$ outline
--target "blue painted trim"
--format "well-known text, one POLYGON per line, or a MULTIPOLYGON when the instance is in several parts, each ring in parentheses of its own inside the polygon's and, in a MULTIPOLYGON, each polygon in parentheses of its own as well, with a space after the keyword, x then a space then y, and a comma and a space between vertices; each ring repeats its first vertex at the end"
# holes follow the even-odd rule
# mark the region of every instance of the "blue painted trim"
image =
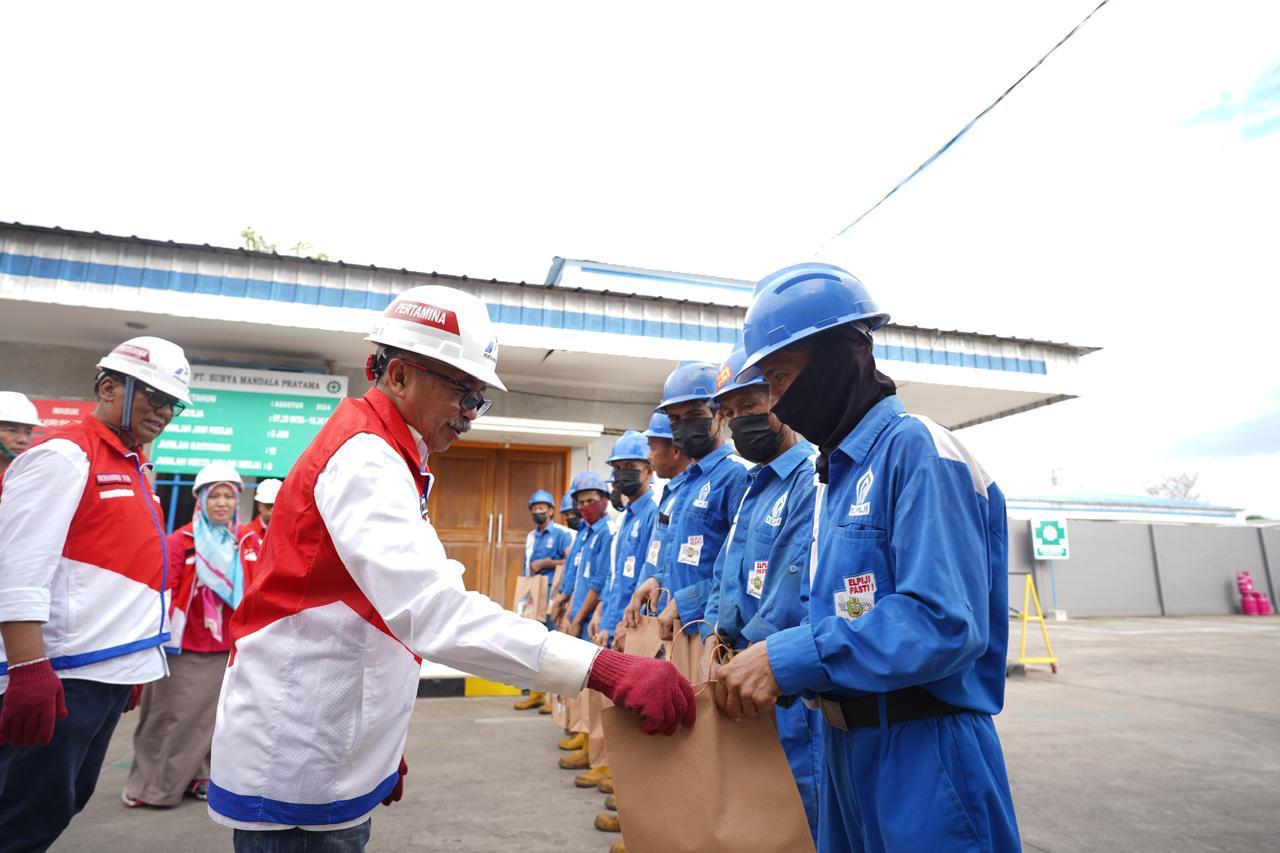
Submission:
POLYGON ((216 812, 232 820, 250 823, 273 823, 291 827, 329 825, 351 821, 366 815, 391 793, 399 777, 398 769, 385 779, 372 791, 359 797, 327 803, 309 804, 293 803, 261 797, 237 794, 221 787, 211 780, 208 785, 208 805, 216 812))
MULTIPOLYGON (((54 259, 0 252, 0 274, 106 285, 119 285, 161 290, 378 311, 383 311, 395 295, 348 289, 116 265, 54 259)), ((651 318, 623 318, 611 314, 571 311, 558 308, 486 303, 492 320, 504 324, 733 345, 740 331, 737 327, 713 326, 651 318)), ((877 349, 886 360, 1045 375, 1045 361, 982 355, 914 347, 884 346, 877 349)), ((697 284, 683 279, 648 276, 637 273, 586 267, 582 269, 607 274, 697 284)))
POLYGON ((672 283, 683 285, 689 285, 704 288, 724 290, 740 294, 744 292, 754 291, 754 284, 746 283, 739 285, 705 281, 674 276, 666 276, 634 271, 614 270, 590 266, 583 266, 579 268, 582 272, 626 278, 638 279, 648 281, 672 283))
POLYGON ((1012 502, 1007 504, 1007 510, 1028 511, 1052 511, 1060 514, 1073 513, 1116 513, 1139 514, 1162 516, 1172 519, 1185 518, 1191 516, 1201 516, 1221 518, 1232 518, 1237 514, 1229 511, 1206 511, 1190 510, 1186 512, 1177 512, 1163 511, 1158 508, 1093 508, 1080 506, 1064 507, 1060 505, 1033 505, 1017 504, 1012 502))
MULTIPOLYGON (((158 635, 116 646, 84 653, 51 658, 50 663, 53 669, 58 670, 73 669, 157 646, 169 640, 170 634, 166 632, 158 635)), ((0 676, 7 674, 8 668, 7 662, 0 663, 0 676)))

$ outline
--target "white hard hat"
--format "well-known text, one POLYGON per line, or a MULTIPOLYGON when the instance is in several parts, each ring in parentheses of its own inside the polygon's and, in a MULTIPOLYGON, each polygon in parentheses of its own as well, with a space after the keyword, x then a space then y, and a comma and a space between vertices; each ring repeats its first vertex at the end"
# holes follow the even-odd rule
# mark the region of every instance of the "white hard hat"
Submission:
POLYGON ((101 359, 96 366, 101 370, 112 370, 132 377, 187 404, 191 403, 188 392, 191 375, 190 365, 181 347, 164 339, 150 336, 141 336, 127 340, 101 359))
POLYGON ((36 408, 24 394, 17 392, 8 391, 0 393, 0 422, 13 423, 38 427, 42 425, 36 408))
POLYGON ((198 491, 204 486, 217 483, 233 483, 238 487, 244 483, 235 468, 225 462, 214 462, 205 466, 197 473, 193 487, 193 493, 198 491))
POLYGON ((398 295, 378 320, 365 340, 419 354, 450 365, 489 385, 505 391, 506 387, 496 373, 498 346, 485 304, 476 296, 450 287, 432 285, 412 288, 398 295))
POLYGON ((254 500, 260 503, 268 505, 274 504, 275 501, 283 484, 279 479, 267 479, 259 482, 257 485, 254 496, 254 500))

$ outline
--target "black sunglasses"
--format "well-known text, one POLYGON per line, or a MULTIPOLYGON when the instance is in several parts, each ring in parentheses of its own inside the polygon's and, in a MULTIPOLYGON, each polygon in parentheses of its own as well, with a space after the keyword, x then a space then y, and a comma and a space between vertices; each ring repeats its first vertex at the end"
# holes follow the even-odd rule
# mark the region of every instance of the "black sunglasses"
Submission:
POLYGON ((144 384, 138 384, 138 389, 145 395, 148 405, 154 410, 158 411, 167 406, 172 407, 173 417, 177 417, 187 408, 186 404, 163 392, 144 384))
POLYGON ((461 393, 459 404, 462 411, 475 411, 477 418, 484 415, 493 405, 493 401, 485 398, 481 391, 475 390, 447 375, 410 360, 401 358, 402 362, 438 378, 461 393))

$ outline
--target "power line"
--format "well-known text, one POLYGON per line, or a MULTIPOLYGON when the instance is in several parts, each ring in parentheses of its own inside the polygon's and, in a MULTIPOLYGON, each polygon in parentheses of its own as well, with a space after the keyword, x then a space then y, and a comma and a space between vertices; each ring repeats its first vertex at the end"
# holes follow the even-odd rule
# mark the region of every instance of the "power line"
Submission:
POLYGON ((1032 73, 1037 69, 1059 48, 1082 28, 1109 0, 1102 1, 1032 66, 990 104, 966 124, 942 146, 898 183, 878 201, 833 236, 819 246, 815 253, 821 252, 826 246, 844 235, 930 165, 962 138, 974 125, 1002 101, 1032 73))

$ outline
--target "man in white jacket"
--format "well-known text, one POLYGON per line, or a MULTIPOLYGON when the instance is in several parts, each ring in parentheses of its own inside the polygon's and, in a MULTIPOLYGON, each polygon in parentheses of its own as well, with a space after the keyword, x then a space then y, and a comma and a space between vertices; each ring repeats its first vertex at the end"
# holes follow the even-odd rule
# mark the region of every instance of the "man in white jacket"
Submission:
POLYGON ((429 452, 442 452, 491 406, 482 394, 488 384, 505 390, 496 373, 497 345, 485 306, 478 298, 449 287, 414 287, 395 298, 366 340, 378 345, 365 370, 374 385, 361 399, 344 401, 292 469, 280 493, 259 566, 232 623, 233 650, 219 701, 208 803, 213 820, 235 828, 236 851, 364 850, 375 806, 399 800, 407 768, 402 755, 423 657, 497 681, 572 696, 588 685, 643 715, 645 731, 673 733, 679 724, 693 725, 694 701, 689 683, 665 662, 617 654, 519 617, 462 585, 463 565, 448 558, 425 512, 432 478, 426 465, 429 452))

